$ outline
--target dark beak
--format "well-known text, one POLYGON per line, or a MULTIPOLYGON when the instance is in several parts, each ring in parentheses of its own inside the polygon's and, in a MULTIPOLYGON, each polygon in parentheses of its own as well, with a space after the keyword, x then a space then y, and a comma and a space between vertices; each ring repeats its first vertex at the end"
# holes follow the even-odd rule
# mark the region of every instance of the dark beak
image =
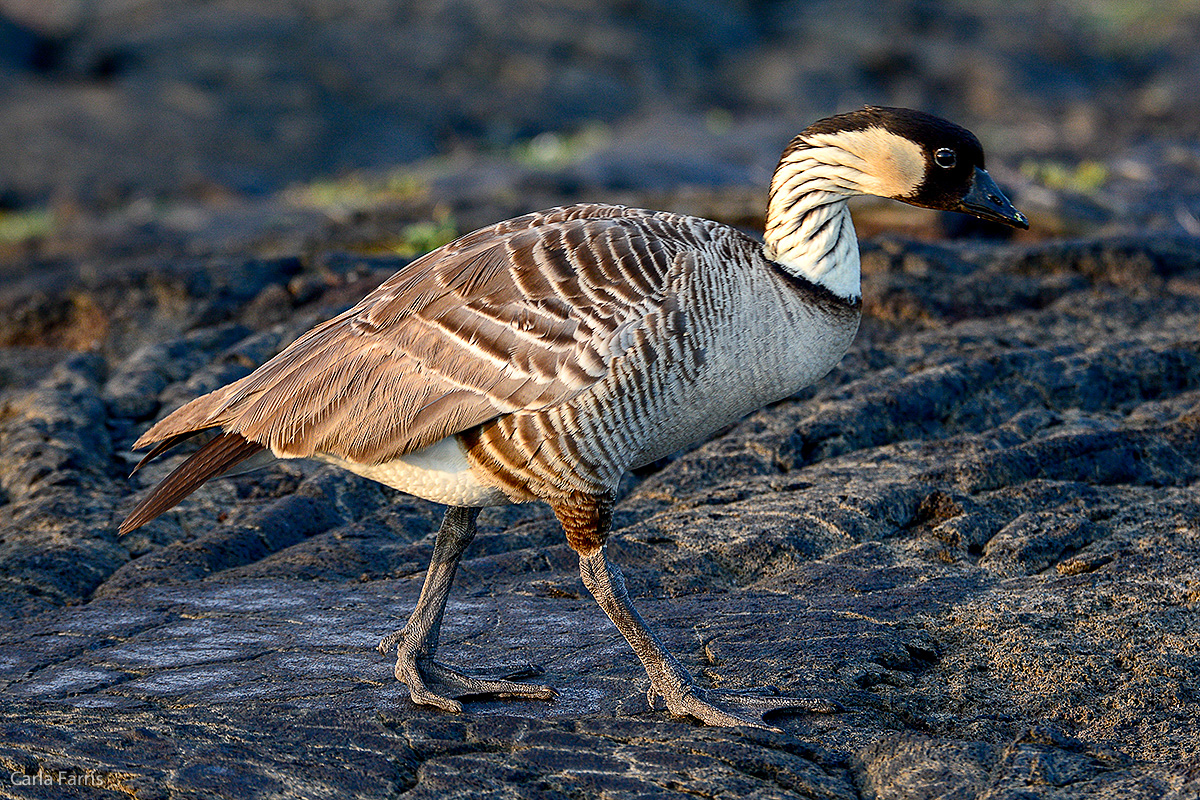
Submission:
POLYGON ((987 220, 998 222, 1023 229, 1029 229, 1028 219, 1013 207, 1011 203, 997 186, 986 170, 976 167, 974 177, 970 191, 963 197, 957 210, 987 220))

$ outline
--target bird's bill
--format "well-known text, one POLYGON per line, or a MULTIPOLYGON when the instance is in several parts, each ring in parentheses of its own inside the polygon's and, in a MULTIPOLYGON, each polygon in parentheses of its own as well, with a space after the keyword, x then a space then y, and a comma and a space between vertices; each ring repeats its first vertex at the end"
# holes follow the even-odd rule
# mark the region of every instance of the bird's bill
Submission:
POLYGON ((1017 211, 995 183, 986 170, 976 167, 970 191, 962 198, 957 210, 983 219, 997 222, 1023 229, 1029 229, 1029 221, 1021 212, 1017 211))

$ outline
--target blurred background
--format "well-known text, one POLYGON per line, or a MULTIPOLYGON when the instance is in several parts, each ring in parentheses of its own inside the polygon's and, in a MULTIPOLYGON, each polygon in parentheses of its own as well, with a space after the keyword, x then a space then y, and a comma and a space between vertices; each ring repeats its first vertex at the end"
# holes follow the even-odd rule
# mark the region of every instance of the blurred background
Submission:
MULTIPOLYGON (((393 248, 421 250, 454 234, 532 208, 583 199, 663 205, 756 227, 777 153, 791 136, 814 119, 868 104, 913 106, 946 116, 974 130, 985 143, 993 172, 1035 220, 1034 237, 1151 229, 1200 234, 1200 5, 1193 0, 621 0, 291 0, 0 0, 0 255, 8 264, 93 251, 118 229, 125 249, 187 239, 189 248, 242 248, 276 234, 279 250, 303 249, 316 224, 351 222, 358 245, 391 235, 393 248), (426 224, 397 239, 396 224, 426 224), (131 225, 143 234, 140 246, 128 239, 131 225)), ((899 224, 920 236, 929 226, 919 217, 866 216, 859 231, 899 224)))

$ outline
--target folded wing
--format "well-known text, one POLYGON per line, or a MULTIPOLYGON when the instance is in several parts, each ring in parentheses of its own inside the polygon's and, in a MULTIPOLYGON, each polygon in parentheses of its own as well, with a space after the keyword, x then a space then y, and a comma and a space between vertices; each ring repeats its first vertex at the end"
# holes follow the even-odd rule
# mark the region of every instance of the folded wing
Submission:
POLYGON ((688 231, 678 217, 611 206, 583 205, 530 214, 473 233, 403 268, 351 309, 312 330, 247 377, 189 403, 153 426, 134 446, 185 438, 191 432, 215 426, 290 458, 325 453, 364 463, 380 463, 515 410, 541 408, 569 399, 601 378, 645 316, 664 302, 673 264, 708 234, 705 230, 688 231))

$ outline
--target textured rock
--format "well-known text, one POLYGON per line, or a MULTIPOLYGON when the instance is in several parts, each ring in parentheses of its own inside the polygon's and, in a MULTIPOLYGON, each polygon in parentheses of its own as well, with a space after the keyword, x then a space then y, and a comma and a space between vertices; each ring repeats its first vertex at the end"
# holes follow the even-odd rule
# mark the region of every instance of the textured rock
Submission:
MULTIPOLYGON (((145 529, 119 542, 114 527, 140 490, 166 473, 178 455, 127 481, 130 442, 157 414, 260 363, 313 320, 346 302, 336 281, 298 301, 288 323, 254 330, 251 290, 225 296, 226 309, 175 338, 93 355, 63 355, 49 372, 11 353, 0 428, 3 585, 0 668, 7 701, 0 715, 0 764, 28 778, 59 772, 100 781, 86 790, 143 797, 388 795, 529 797, 686 795, 829 798, 1198 796, 1200 632, 1200 509, 1193 490, 1200 468, 1199 242, 1180 239, 1021 246, 910 245, 891 239, 864 247, 871 312, 857 346, 826 381, 631 479, 618 509, 613 552, 643 613, 702 683, 723 686, 775 685, 783 691, 838 700, 842 713, 778 717, 785 734, 700 729, 646 708, 642 669, 584 590, 549 510, 535 506, 488 510, 455 586, 443 636, 443 656, 466 667, 537 661, 563 694, 551 704, 480 698, 460 718, 415 708, 372 647, 415 603, 439 510, 332 468, 296 461, 212 484, 145 529)), ((188 320, 209 298, 210 280, 192 279, 193 289, 169 300, 188 320)), ((62 783, 0 788, 12 796, 64 796, 62 783)), ((270 286, 275 262, 258 262, 252 286, 270 286)))

